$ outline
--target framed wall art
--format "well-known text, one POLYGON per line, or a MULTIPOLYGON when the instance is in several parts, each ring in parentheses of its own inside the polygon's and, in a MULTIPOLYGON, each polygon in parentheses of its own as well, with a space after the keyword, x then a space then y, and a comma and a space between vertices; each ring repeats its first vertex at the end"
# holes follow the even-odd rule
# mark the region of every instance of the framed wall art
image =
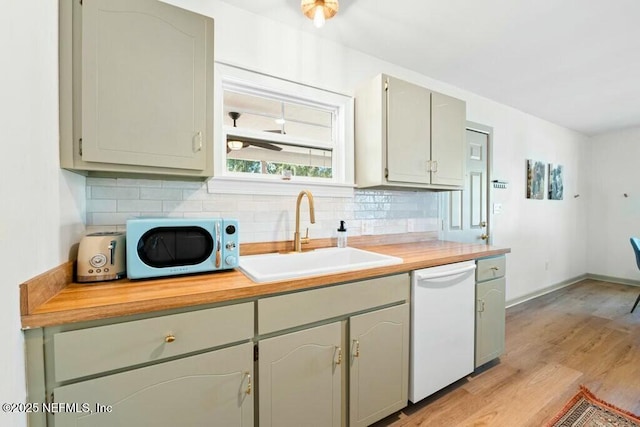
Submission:
POLYGON ((548 164, 548 198, 551 200, 563 200, 563 165, 558 165, 548 164))
POLYGON ((545 163, 540 161, 536 161, 529 159, 526 162, 527 182, 526 197, 529 199, 544 199, 545 187, 545 163))

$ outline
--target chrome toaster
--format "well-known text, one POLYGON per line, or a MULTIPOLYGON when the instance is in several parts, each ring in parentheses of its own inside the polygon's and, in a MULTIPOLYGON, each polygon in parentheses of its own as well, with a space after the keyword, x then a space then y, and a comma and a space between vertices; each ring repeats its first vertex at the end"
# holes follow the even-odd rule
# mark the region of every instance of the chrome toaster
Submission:
POLYGON ((125 250, 126 244, 124 232, 96 232, 85 236, 81 239, 78 252, 77 265, 77 282, 93 282, 119 279, 126 276, 126 261, 125 250))

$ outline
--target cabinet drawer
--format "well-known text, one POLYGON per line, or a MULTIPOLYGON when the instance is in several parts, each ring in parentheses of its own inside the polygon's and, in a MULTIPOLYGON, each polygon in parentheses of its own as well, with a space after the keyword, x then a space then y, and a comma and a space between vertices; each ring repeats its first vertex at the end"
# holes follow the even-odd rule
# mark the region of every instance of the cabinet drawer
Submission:
POLYGON ((388 304, 409 300, 410 286, 408 273, 358 282, 262 299, 258 301, 258 324, 259 334, 265 334, 340 316, 388 304))
POLYGON ((254 313, 253 302, 134 321, 54 334, 53 339, 55 379, 59 382, 162 359, 252 338, 254 334, 254 313), (169 335, 176 339, 170 343, 169 335))
POLYGON ((499 257, 486 258, 477 260, 476 279, 477 282, 494 279, 505 276, 506 270, 506 256, 497 256, 499 257))

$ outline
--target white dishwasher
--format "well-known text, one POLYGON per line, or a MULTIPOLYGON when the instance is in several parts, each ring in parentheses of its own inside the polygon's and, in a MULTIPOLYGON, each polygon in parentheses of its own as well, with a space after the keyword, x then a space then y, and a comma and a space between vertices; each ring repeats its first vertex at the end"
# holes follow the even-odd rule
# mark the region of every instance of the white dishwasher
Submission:
POLYGON ((472 372, 474 368, 475 296, 474 261, 461 262, 413 271, 411 275, 411 344, 409 400, 414 403, 419 401, 472 372))

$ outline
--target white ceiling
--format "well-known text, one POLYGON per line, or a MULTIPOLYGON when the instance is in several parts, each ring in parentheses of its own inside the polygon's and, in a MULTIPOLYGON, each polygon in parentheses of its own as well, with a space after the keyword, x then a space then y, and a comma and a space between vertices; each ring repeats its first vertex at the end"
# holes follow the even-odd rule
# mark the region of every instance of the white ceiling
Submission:
POLYGON ((640 0, 399 0, 340 0, 340 12, 321 29, 316 29, 300 11, 300 0, 223 0, 230 4, 335 41, 341 44, 518 109, 568 128, 590 135, 640 125, 640 0))

